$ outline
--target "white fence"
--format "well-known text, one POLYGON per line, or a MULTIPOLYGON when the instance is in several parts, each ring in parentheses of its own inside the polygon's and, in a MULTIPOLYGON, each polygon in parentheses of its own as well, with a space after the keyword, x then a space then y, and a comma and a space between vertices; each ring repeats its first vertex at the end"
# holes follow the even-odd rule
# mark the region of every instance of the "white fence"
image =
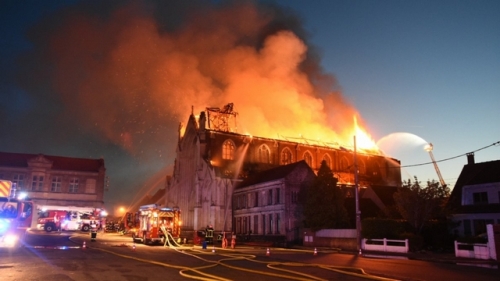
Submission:
POLYGON ((488 223, 487 228, 488 243, 462 243, 455 241, 455 257, 461 257, 479 259, 490 259, 497 260, 495 240, 494 237, 493 225, 489 224, 488 223))
POLYGON ((362 239, 362 249, 365 250, 378 251, 385 252, 404 253, 408 253, 409 249, 408 239, 402 240, 393 240, 383 238, 385 239, 362 239))
POLYGON ((462 243, 455 241, 455 256, 458 257, 472 258, 479 259, 490 259, 489 249, 488 244, 484 244, 476 243, 472 244, 466 243, 462 243))

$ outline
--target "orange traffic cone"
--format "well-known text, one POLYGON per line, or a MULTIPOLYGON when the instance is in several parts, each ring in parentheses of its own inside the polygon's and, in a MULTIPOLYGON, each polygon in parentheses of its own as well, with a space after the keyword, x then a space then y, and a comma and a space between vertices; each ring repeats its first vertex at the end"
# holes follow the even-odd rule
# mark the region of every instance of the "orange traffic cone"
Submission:
POLYGON ((312 254, 316 256, 317 254, 317 250, 318 249, 314 248, 314 253, 312 254))
POLYGON ((266 255, 266 256, 270 256, 270 252, 269 248, 267 248, 266 255))
POLYGON ((84 240, 82 247, 82 249, 86 249, 86 243, 84 240))
POLYGON ((132 251, 133 249, 135 252, 136 247, 135 242, 132 247, 132 251))

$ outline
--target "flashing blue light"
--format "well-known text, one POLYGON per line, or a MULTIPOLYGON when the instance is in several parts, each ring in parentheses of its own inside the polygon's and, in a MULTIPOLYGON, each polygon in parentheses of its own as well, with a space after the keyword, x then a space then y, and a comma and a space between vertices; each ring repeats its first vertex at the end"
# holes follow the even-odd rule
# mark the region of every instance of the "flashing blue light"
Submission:
POLYGON ((0 219, 0 231, 4 231, 4 230, 9 228, 10 224, 10 221, 6 220, 0 219))

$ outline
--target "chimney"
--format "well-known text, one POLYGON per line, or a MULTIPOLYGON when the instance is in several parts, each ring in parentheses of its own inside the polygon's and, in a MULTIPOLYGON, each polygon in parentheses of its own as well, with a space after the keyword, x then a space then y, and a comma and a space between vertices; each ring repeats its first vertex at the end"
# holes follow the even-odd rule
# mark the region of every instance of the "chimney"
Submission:
POLYGON ((199 122, 200 130, 203 131, 205 130, 206 124, 206 116, 204 111, 201 111, 200 113, 199 122))
POLYGON ((466 164, 472 165, 476 164, 475 163, 474 153, 472 152, 468 153, 467 154, 467 161, 468 163, 466 164))

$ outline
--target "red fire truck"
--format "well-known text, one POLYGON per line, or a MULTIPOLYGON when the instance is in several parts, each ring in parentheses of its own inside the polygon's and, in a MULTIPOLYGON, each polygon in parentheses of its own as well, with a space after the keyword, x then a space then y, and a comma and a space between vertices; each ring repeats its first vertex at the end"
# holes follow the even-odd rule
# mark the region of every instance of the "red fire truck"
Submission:
POLYGON ((31 226, 32 215, 33 211, 33 204, 31 201, 25 200, 21 196, 16 199, 16 191, 15 184, 9 181, 0 180, 0 247, 16 248, 22 245, 22 242, 27 229, 31 226))
POLYGON ((99 208, 89 207, 63 206, 52 206, 44 205, 42 206, 36 206, 40 209, 37 224, 37 229, 49 232, 57 230, 80 230, 86 232, 90 230, 92 224, 96 224, 101 225, 106 214, 104 210, 99 208))
POLYGON ((180 238, 181 229, 180 210, 177 208, 172 208, 162 207, 156 204, 152 204, 146 205, 140 207, 138 212, 134 213, 127 213, 125 219, 125 226, 132 235, 133 242, 140 241, 145 244, 158 243, 165 243, 168 238, 165 234, 163 230, 167 231, 171 236, 171 238, 178 239, 180 238))

